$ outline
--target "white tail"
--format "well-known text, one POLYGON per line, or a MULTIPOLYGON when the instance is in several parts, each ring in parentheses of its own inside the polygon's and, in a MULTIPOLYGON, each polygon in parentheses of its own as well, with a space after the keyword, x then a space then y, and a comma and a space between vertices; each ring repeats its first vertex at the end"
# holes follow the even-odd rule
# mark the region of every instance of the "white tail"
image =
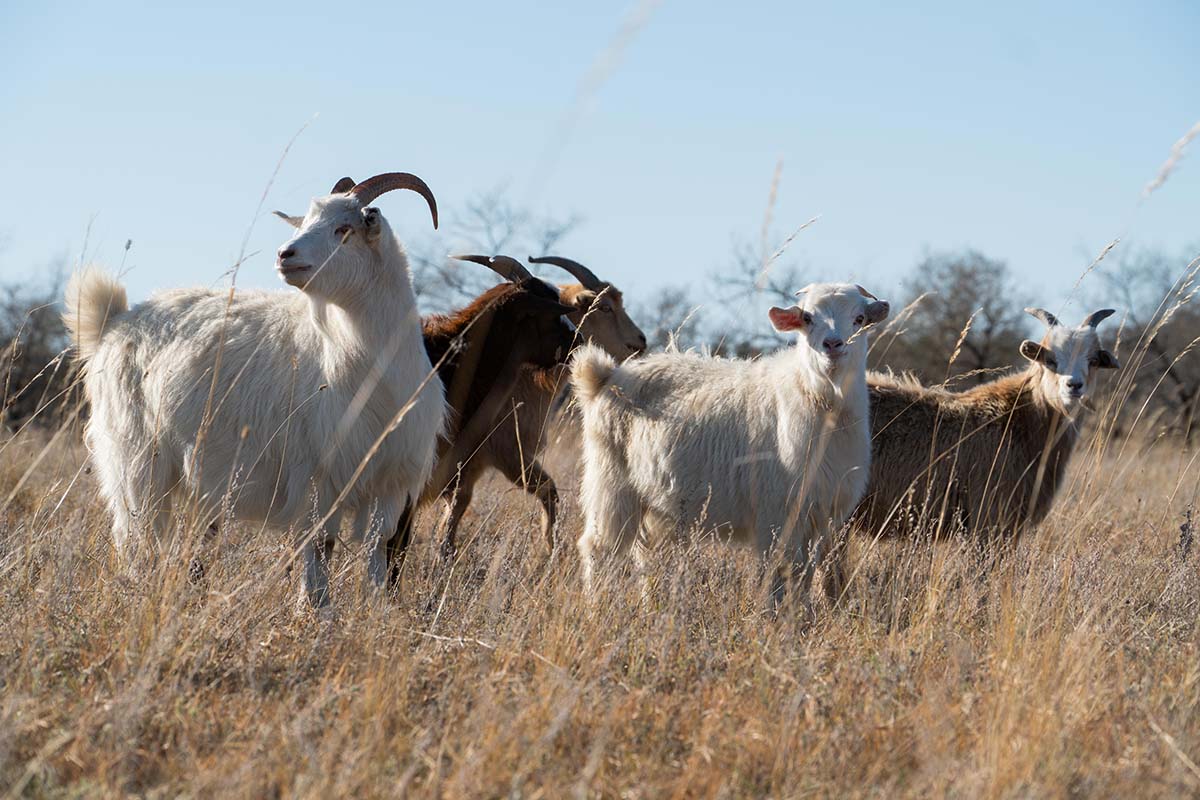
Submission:
POLYGON ((583 402, 591 401, 600 393, 611 379, 617 367, 616 361, 606 351, 594 345, 589 345, 580 349, 571 361, 571 380, 576 396, 583 402))
POLYGON ((126 291, 113 277, 103 272, 89 269, 74 274, 68 284, 65 295, 66 310, 63 316, 64 323, 71 334, 81 360, 86 361, 95 354, 107 326, 116 318, 128 310, 126 291))

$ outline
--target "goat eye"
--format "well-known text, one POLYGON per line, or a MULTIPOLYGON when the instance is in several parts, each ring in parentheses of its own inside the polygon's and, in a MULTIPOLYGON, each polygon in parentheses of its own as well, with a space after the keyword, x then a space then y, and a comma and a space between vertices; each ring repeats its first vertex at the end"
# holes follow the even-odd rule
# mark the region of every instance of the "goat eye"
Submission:
POLYGON ((342 225, 335 229, 335 235, 340 237, 344 237, 353 232, 352 226, 348 225, 342 225))
POLYGON ((602 304, 599 309, 604 313, 612 313, 612 309, 611 305, 607 304, 602 304))
POLYGON ((855 326, 860 326, 864 323, 865 319, 864 315, 858 315, 854 321, 855 326))
POLYGON ((811 313, 807 312, 802 312, 802 318, 805 325, 811 324, 813 320, 811 313))

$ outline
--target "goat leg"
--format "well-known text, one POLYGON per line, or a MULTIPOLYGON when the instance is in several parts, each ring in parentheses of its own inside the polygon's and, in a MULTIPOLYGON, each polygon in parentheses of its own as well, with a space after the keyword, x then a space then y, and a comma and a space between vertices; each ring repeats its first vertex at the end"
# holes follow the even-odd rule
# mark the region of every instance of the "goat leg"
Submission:
POLYGON ((393 593, 397 593, 399 588, 401 576, 408 548, 411 541, 413 527, 415 516, 415 503, 410 501, 405 507, 398 520, 393 537, 387 542, 386 551, 388 570, 388 590, 393 593))
POLYGON ((535 496, 541 505, 542 513, 542 533, 549 552, 553 552, 555 543, 554 534, 559 499, 556 485, 553 479, 536 460, 528 462, 523 468, 513 459, 503 459, 497 466, 509 481, 523 488, 529 493, 535 496))

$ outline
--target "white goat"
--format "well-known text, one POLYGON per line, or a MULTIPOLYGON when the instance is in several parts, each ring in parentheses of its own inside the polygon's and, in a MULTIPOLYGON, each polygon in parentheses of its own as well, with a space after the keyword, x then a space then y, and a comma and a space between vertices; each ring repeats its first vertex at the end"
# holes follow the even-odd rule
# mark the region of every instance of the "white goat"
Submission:
MULTIPOLYGON (((356 513, 356 535, 365 535, 372 513, 379 518, 379 530, 389 539, 404 505, 418 497, 430 473, 445 412, 441 382, 431 376, 405 252, 380 211, 367 205, 384 192, 407 188, 425 197, 437 226, 436 201, 425 182, 408 173, 388 173, 357 184, 343 178, 330 195, 315 198, 304 218, 280 216, 300 230, 278 251, 277 268, 284 281, 301 293, 173 290, 129 309, 124 289, 109 276, 91 270, 74 276, 67 290, 65 317, 86 367, 85 388, 93 410, 86 436, 103 494, 114 518, 113 541, 126 564, 144 533, 164 534, 173 504, 196 503, 201 514, 214 518, 223 504, 234 519, 307 529, 314 518, 323 524, 304 541, 304 590, 313 606, 328 603, 328 556, 344 509, 356 513)), ((371 549, 367 575, 380 586, 386 578, 385 542, 376 540, 371 549)))
MULTIPOLYGON (((581 499, 587 523, 579 544, 586 590, 594 591, 594 559, 605 551, 632 552, 640 566, 652 539, 710 529, 729 534, 734 542, 753 545, 765 556, 777 540, 784 547, 785 561, 776 574, 771 597, 779 603, 787 580, 799 575, 803 602, 811 614, 808 596, 814 569, 832 548, 832 538, 858 502, 867 485, 870 447, 865 369, 868 336, 861 329, 886 318, 890 306, 855 285, 817 284, 800 291, 801 305, 768 312, 776 330, 800 332, 797 346, 757 360, 728 360, 691 353, 662 353, 619 365, 601 349, 588 345, 573 359, 572 381, 583 410, 584 464, 581 499)), ((839 562, 827 571, 826 591, 836 600, 844 578, 839 562)))

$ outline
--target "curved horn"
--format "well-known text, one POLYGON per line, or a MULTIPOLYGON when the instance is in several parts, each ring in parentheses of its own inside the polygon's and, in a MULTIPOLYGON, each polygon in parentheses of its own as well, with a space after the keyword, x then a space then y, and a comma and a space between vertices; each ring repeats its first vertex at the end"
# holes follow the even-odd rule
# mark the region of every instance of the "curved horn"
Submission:
POLYGON ((438 228, 438 214, 436 201, 432 192, 425 182, 413 174, 400 172, 376 175, 352 187, 348 192, 359 199, 361 205, 365 207, 385 192, 402 189, 411 190, 423 196, 428 204, 431 212, 434 228, 438 228))
POLYGON ((348 192, 357 184, 351 177, 343 177, 337 181, 330 191, 330 194, 340 194, 348 192))
POLYGON ((451 255, 450 257, 455 260, 472 262, 488 267, 509 281, 514 283, 529 279, 533 277, 520 261, 514 258, 502 255, 490 257, 483 255, 473 254, 471 255, 451 255))
POLYGON ((800 296, 805 294, 810 291, 815 284, 810 284, 795 292, 795 296, 799 297, 800 296))
POLYGON ((1028 307, 1023 310, 1049 327, 1060 326, 1059 320, 1050 312, 1040 308, 1028 307))
POLYGON ((1080 327, 1087 327, 1096 328, 1099 323, 1116 313, 1115 309, 1103 309, 1092 312, 1081 324, 1080 327))
POLYGON ((870 292, 860 285, 856 284, 857 289, 863 296, 868 298, 872 300, 878 300, 878 298, 870 292))
POLYGON ((601 290, 606 286, 605 282, 601 281, 592 271, 578 262, 567 258, 551 256, 534 257, 530 256, 528 262, 538 264, 548 264, 559 267, 572 275, 587 289, 595 291, 601 290))

